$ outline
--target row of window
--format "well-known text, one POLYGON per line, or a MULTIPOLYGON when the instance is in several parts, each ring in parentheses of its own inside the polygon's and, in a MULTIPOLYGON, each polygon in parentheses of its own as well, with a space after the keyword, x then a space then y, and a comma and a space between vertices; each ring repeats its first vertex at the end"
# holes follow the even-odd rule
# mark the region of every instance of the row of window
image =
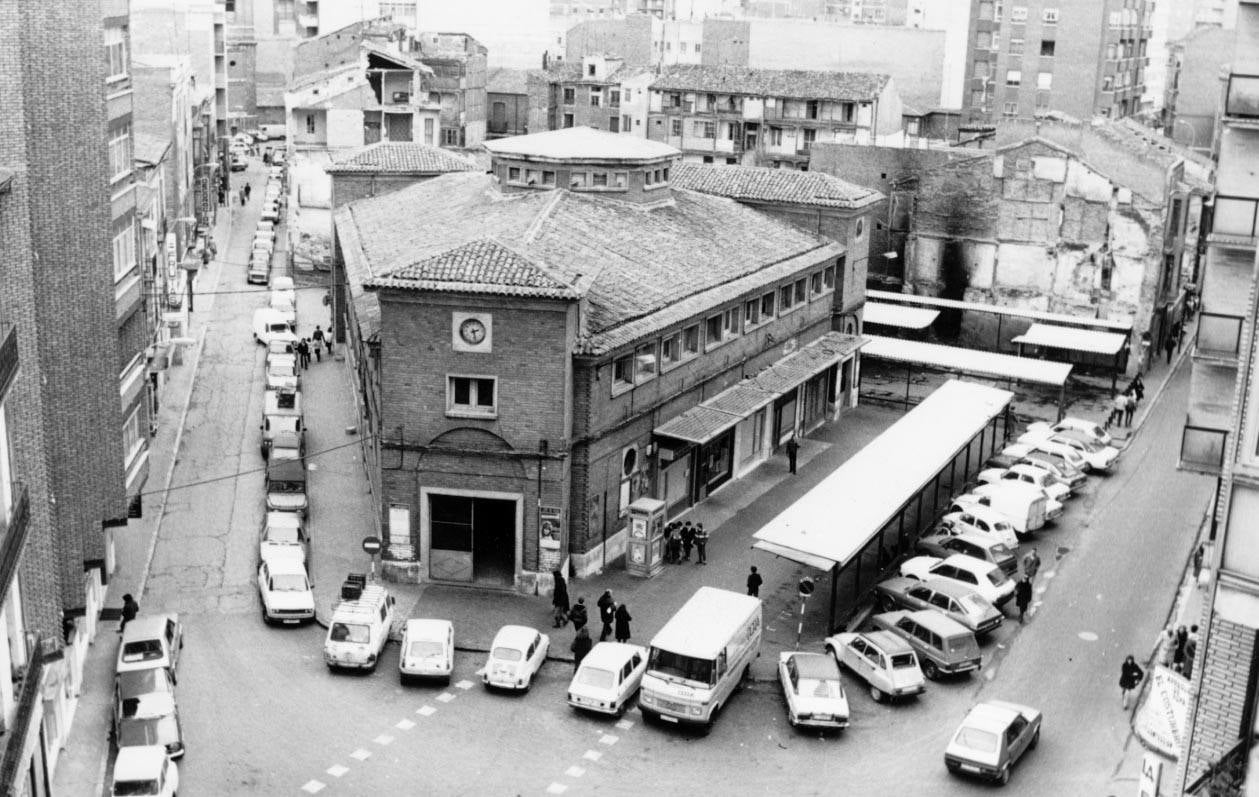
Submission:
MULTIPOLYGON (((604 88, 599 86, 589 87, 589 96, 588 100, 591 107, 601 107, 604 100, 604 88)), ((607 101, 609 107, 619 107, 621 103, 621 91, 617 89, 607 89, 607 101)), ((566 86, 563 90, 563 104, 567 106, 576 105, 576 88, 566 86)))
POLYGON ((650 380, 680 363, 699 355, 788 313, 814 299, 835 291, 836 266, 829 266, 810 275, 708 316, 702 324, 696 323, 652 341, 639 345, 634 351, 613 360, 612 377, 613 392, 617 393, 650 380))
MULTIPOLYGON (((987 21, 1001 21, 1003 17, 1003 3, 984 0, 979 4, 979 19, 987 21)), ((1010 22, 1026 22, 1029 17, 1028 8, 1024 6, 1013 6, 1010 10, 1010 22)), ((1041 15, 1042 22, 1048 24, 1056 24, 1059 20, 1059 10, 1055 8, 1043 8, 1041 15)))
MULTIPOLYGON (((620 117, 614 116, 609 117, 608 122, 608 128, 609 132, 617 133, 630 131, 632 118, 629 114, 620 117)), ((562 117, 562 128, 573 128, 575 121, 574 114, 570 113, 564 113, 562 117)), ((592 128, 598 129, 598 124, 593 120, 587 123, 592 128)), ((641 120, 637 123, 641 126, 641 120)))
POLYGON ((108 161, 110 172, 110 182, 115 182, 130 175, 133 168, 133 147, 131 133, 131 125, 127 123, 120 126, 111 134, 108 144, 108 161))
MULTIPOLYGON (((693 48, 691 51, 696 54, 702 53, 702 45, 698 42, 691 44, 682 40, 678 45, 678 49, 680 53, 685 54, 688 52, 688 47, 693 48)), ((673 47, 673 43, 669 41, 662 42, 658 40, 653 42, 653 49, 660 50, 662 45, 665 52, 672 52, 673 47)))
MULTIPOLYGON (((626 190, 628 186, 628 171, 575 171, 570 173, 570 181, 569 188, 575 190, 626 190)), ((507 183, 516 185, 556 187, 556 171, 516 167, 507 167, 507 183)), ((644 183, 648 186, 667 183, 669 178, 669 169, 665 167, 643 171, 644 183)))

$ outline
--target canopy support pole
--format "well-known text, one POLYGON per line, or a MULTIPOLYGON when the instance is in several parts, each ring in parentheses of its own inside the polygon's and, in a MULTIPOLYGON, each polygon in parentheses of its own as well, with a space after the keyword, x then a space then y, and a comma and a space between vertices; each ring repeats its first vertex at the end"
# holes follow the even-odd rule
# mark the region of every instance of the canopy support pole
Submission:
POLYGON ((837 594, 839 577, 839 564, 837 563, 831 567, 831 597, 829 609, 828 628, 828 633, 834 633, 836 628, 836 606, 838 598, 837 594))
POLYGON ((997 319, 996 342, 995 351, 1001 352, 1002 345, 1001 333, 1002 335, 1002 329, 1003 315, 997 313, 997 319))

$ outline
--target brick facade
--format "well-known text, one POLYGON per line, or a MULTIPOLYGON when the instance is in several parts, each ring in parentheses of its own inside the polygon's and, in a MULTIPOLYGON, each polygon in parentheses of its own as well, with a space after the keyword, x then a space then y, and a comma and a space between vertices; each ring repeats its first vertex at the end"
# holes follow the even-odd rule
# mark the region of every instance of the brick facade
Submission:
POLYGON ((1254 629, 1216 615, 1211 618, 1210 634, 1206 645, 1199 649, 1194 671, 1200 673, 1194 684, 1197 700, 1196 715, 1193 720, 1188 760, 1182 765, 1187 778, 1178 782, 1192 782, 1230 750, 1242 736, 1248 697, 1251 683, 1255 680, 1256 633, 1254 629))

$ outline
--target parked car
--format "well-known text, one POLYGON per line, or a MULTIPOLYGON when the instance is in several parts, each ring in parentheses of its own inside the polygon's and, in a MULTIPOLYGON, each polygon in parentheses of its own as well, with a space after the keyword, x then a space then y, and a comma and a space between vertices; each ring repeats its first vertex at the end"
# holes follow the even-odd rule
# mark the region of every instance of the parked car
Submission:
POLYGON ((955 554, 942 560, 932 556, 918 556, 905 561, 900 568, 900 576, 925 581, 936 579, 946 579, 972 589, 995 606, 999 607, 1011 599, 1014 593, 1014 582, 997 565, 960 554, 955 554))
POLYGON ((265 221, 274 223, 278 223, 280 218, 278 203, 274 201, 267 201, 264 199, 260 218, 265 221))
POLYGON ((1073 466, 1060 456, 1034 450, 1024 457, 1017 459, 1015 463, 1045 470, 1054 475, 1056 479, 1066 485, 1076 495, 1087 482, 1087 477, 1083 470, 1073 466))
POLYGON ((645 647, 630 644, 604 641, 597 643, 583 659, 568 687, 567 701, 571 706, 583 710, 614 715, 622 714, 639 690, 647 665, 648 656, 645 647))
POLYGON ((1083 433, 1102 445, 1113 445, 1112 436, 1097 423, 1086 419, 1068 416, 1051 425, 1045 422, 1038 422, 1030 424, 1027 428, 1027 432, 1048 430, 1048 435, 1067 431, 1075 431, 1083 433))
POLYGON ((290 304, 296 305, 296 291, 294 281, 290 276, 272 276, 270 283, 270 287, 272 296, 286 296, 290 304))
POLYGON ((899 636, 889 631, 872 631, 861 633, 847 632, 834 635, 825 639, 825 648, 840 664, 865 682, 873 701, 881 703, 888 699, 918 695, 925 691, 925 680, 913 648, 899 636))
POLYGON ((375 583, 366 585, 365 579, 348 578, 342 585, 341 598, 334 606, 325 639, 324 660, 329 670, 353 668, 375 671, 393 625, 396 601, 385 587, 375 583))
POLYGON ((1018 442, 1052 453, 1062 453, 1064 449, 1075 451, 1085 464, 1088 472, 1107 472, 1113 467, 1119 455, 1118 449, 1097 443, 1082 433, 1067 431, 1048 436, 1035 432, 1026 433, 1018 438, 1018 442))
POLYGON ((836 661, 833 655, 798 651, 780 653, 778 671, 779 680, 786 704, 789 724, 793 727, 844 729, 849 725, 849 707, 836 661))
POLYGON ((296 354, 270 354, 266 356, 265 379, 265 386, 267 390, 300 389, 300 376, 298 368, 296 354))
POLYGON ((549 637, 533 628, 516 625, 502 626, 494 638, 482 674, 483 682, 486 686, 527 691, 545 660, 549 647, 549 637))
POLYGON ((153 692, 124 697, 121 692, 115 692, 113 737, 118 748, 137 746, 160 745, 171 758, 181 758, 185 751, 182 729, 173 692, 153 692))
POLYGON ((924 609, 939 611, 979 635, 986 634, 1000 626, 1004 619, 1002 612, 972 588, 950 580, 936 579, 921 581, 903 577, 895 577, 876 584, 876 596, 881 607, 886 611, 904 608, 913 610, 924 609))
POLYGON ((132 797, 138 795, 149 797, 176 797, 179 785, 178 767, 161 745, 145 745, 120 748, 114 761, 111 789, 112 797, 132 797))
POLYGON ((310 541, 306 531, 304 520, 295 513, 280 511, 269 511, 265 513, 259 541, 259 562, 263 563, 274 559, 294 559, 305 564, 309 560, 310 541))
POLYGON ((283 292, 278 293, 273 291, 269 297, 268 306, 275 311, 288 322, 291 328, 296 329, 297 319, 295 306, 292 301, 291 294, 283 292))
POLYGON ((183 645, 183 630, 176 613, 141 615, 128 622, 123 632, 117 656, 116 673, 158 667, 167 669, 174 677, 183 645))
POLYGON ((297 624, 315 619, 315 603, 312 584, 308 576, 304 561, 296 551, 287 556, 276 555, 274 551, 270 558, 263 561, 259 566, 257 576, 257 585, 261 602, 261 612, 264 623, 297 624))
POLYGON ((1042 713, 1033 708, 1009 702, 992 700, 981 703, 972 708, 955 732, 945 751, 944 759, 948 772, 969 774, 993 780, 1003 785, 1009 782, 1011 769, 1027 751, 1035 748, 1039 741, 1042 722, 1042 713))
POLYGON ((267 233, 273 245, 277 234, 274 221, 263 218, 257 223, 255 233, 257 238, 257 233, 267 233))
POLYGON ((1065 508, 1062 502, 1048 495, 1043 489, 1019 480, 1000 479, 995 482, 976 486, 971 492, 983 499, 991 499, 985 503, 1011 518, 1011 523, 1018 532, 1029 533, 1061 516, 1065 508))
POLYGON ((233 172, 245 171, 247 168, 247 163, 243 154, 232 153, 230 156, 230 162, 229 169, 233 172))
POLYGON ((440 678, 448 682, 452 674, 454 654, 453 625, 449 620, 413 618, 407 620, 404 626, 399 657, 400 682, 404 684, 414 677, 440 678))
POLYGON ((981 665, 981 655, 973 632, 942 614, 928 610, 902 611, 877 614, 871 617, 870 622, 876 629, 893 632, 910 644, 918 655, 923 674, 928 678, 934 680, 945 674, 960 674, 978 670, 981 665))
POLYGON ((986 469, 980 472, 977 478, 980 483, 995 483, 1001 480, 1018 481, 1035 486, 1045 492, 1048 497, 1060 502, 1067 500, 1072 494, 1071 488, 1058 480, 1056 476, 1045 469, 1023 464, 1016 464, 1007 469, 986 469))
POLYGON ((977 502, 970 502, 964 507, 955 500, 947 513, 937 522, 937 529, 946 529, 983 535, 1013 548, 1018 546, 1017 532, 1006 518, 999 513, 977 502))
POLYGON ((1054 447, 1052 451, 1038 444, 1015 443, 1006 446, 1001 453, 1029 459, 1040 459, 1048 457, 1053 457, 1061 460, 1071 467, 1083 473, 1087 473, 1089 469, 1087 463, 1081 455, 1073 449, 1065 446, 1054 447))
POLYGON ((939 526, 932 533, 919 539, 914 547, 918 553, 937 557, 943 559, 954 554, 962 554, 995 564, 1010 576, 1018 570, 1018 561, 1016 553, 1003 543, 990 536, 967 531, 961 526, 945 527, 939 526))

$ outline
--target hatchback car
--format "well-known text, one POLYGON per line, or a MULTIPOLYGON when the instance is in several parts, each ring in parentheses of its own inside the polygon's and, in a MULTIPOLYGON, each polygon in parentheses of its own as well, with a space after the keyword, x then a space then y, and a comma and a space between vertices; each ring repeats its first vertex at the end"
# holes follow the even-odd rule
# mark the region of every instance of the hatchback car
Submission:
POLYGON ((843 729, 849 725, 849 706, 843 687, 837 662, 832 655, 804 652, 780 652, 778 673, 786 704, 789 722, 792 727, 801 727, 843 729))
POLYGON ((1003 543, 985 535, 965 531, 957 526, 950 528, 940 527, 929 535, 919 539, 914 548, 919 553, 944 559, 953 554, 962 554, 993 563, 1009 575, 1013 575, 1017 571, 1018 561, 1016 553, 1003 543))
POLYGON ((294 389, 300 389, 300 377, 298 372, 296 356, 291 354, 267 354, 265 377, 267 390, 294 389))
POLYGON ((161 745, 146 745, 120 748, 114 761, 111 791, 111 797, 176 797, 179 785, 178 767, 161 745))
POLYGON ((1032 423, 1027 428, 1027 432, 1047 430, 1051 434, 1069 431, 1074 431, 1083 433, 1102 445, 1113 445, 1113 438, 1100 425, 1093 421, 1076 417, 1068 416, 1051 425, 1045 422, 1032 423))
POLYGON ((171 758, 181 758, 185 751, 181 725, 173 692, 159 692, 124 698, 116 692, 114 714, 114 741, 120 749, 133 746, 160 745, 171 758))
POLYGON ((1089 469, 1088 464, 1080 454, 1073 449, 1066 446, 1046 447, 1040 444, 1016 443, 1006 446, 1003 450, 1002 454, 1017 456, 1021 458, 1039 458, 1043 456, 1056 457, 1071 467, 1083 473, 1087 473, 1089 469))
POLYGON ((903 610, 873 615, 869 621, 877 629, 895 633, 911 645, 919 657, 923 673, 928 678, 934 680, 945 674, 960 674, 978 670, 981 665, 981 655, 974 633, 967 628, 940 613, 928 610, 907 611, 903 610))
POLYGON ((406 621, 403 632, 399 660, 400 682, 406 684, 410 678, 440 678, 449 681, 453 671, 454 644, 453 639, 453 624, 448 620, 414 618, 406 621))
POLYGON ((1005 618, 998 609, 972 589, 952 581, 942 580, 917 581, 908 578, 898 577, 885 580, 876 586, 877 599, 884 610, 894 610, 899 608, 936 610, 944 614, 977 634, 985 634, 999 627, 1005 618))
POLYGON ((1014 464, 1024 465, 1045 470, 1054 475, 1056 479, 1066 485, 1074 494, 1079 492, 1087 482, 1087 477, 1082 469, 1074 467, 1060 456, 1040 451, 1030 451, 1027 456, 1017 459, 1014 464))
POLYGON ((647 666, 647 650, 641 646, 614 642, 598 642, 583 659, 568 687, 567 702, 576 709, 614 715, 622 714, 638 692, 647 666))
POLYGON ((128 622, 123 632, 116 663, 116 673, 159 667, 167 669, 174 677, 183 645, 182 627, 176 613, 139 616, 128 622))
POLYGON ((972 708, 953 735, 945 751, 944 759, 948 772, 969 774, 993 780, 1003 785, 1009 782, 1011 769, 1027 750, 1035 749, 1039 741, 1042 722, 1042 713, 1033 708, 1004 701, 993 701, 981 703, 972 708))
POLYGON ((290 326, 296 329, 297 321, 295 305, 292 301, 291 294, 281 292, 281 293, 272 292, 268 301, 268 306, 282 316, 290 326))
POLYGON ((270 288, 273 296, 280 295, 287 296, 290 303, 296 306, 296 290, 294 282, 291 277, 283 276, 273 276, 270 281, 270 288))
POLYGON ((935 557, 925 556, 914 557, 901 564, 900 573, 904 577, 925 581, 940 579, 952 581, 973 590, 996 607, 1002 606, 1013 597, 1015 583, 1000 568, 993 564, 960 554, 955 554, 942 560, 935 557))
POLYGON ((1018 481, 1041 489, 1049 497, 1061 503, 1071 497, 1072 489, 1066 484, 1060 481, 1046 469, 1033 467, 1025 464, 1016 464, 1006 469, 985 469, 979 473, 977 478, 980 483, 996 483, 1002 481, 1018 481))
POLYGON ((897 635, 888 631, 872 631, 862 633, 844 632, 825 639, 825 650, 833 656, 839 664, 864 681, 873 700, 880 703, 888 699, 917 695, 925 691, 925 682, 918 659, 911 646, 897 635))
POLYGON ((308 576, 304 562, 295 554, 288 557, 274 555, 259 565, 257 576, 257 583, 261 604, 261 612, 264 623, 298 624, 315 619, 315 603, 312 584, 308 576))
MULTIPOLYGON (((115 678, 114 701, 114 731, 116 736, 119 729, 125 722, 129 723, 137 721, 137 715, 145 717, 152 713, 156 708, 166 704, 173 706, 175 699, 174 682, 167 670, 163 668, 152 668, 145 670, 134 670, 118 674, 115 678)), ((128 733, 129 738, 134 739, 135 734, 128 733)))
POLYGON ((309 562, 310 542, 303 519, 293 512, 268 511, 265 515, 259 538, 259 562, 263 563, 275 558, 296 559, 303 563, 309 562))
POLYGON ((1078 437, 1069 432, 1059 433, 1049 436, 1041 436, 1034 432, 1025 434, 1018 438, 1018 442, 1051 453, 1057 453, 1069 456, 1063 452, 1073 451, 1078 458, 1084 462, 1084 469, 1090 472, 1105 472, 1111 469, 1118 457, 1118 450, 1110 446, 1101 445, 1082 435, 1078 437))
POLYGON ((275 222, 279 222, 280 214, 277 202, 268 202, 263 205, 261 215, 261 219, 266 221, 275 222))
POLYGON ((533 628, 515 625, 502 626, 494 638, 489 655, 481 672, 485 686, 527 691, 545 660, 549 647, 549 637, 533 628))
POLYGON ((957 532, 965 532, 982 535, 1002 543, 1011 548, 1016 548, 1018 544, 1017 534, 1014 528, 1004 516, 990 508, 975 504, 964 507, 957 504, 949 508, 950 512, 944 515, 937 525, 937 529, 946 529, 957 532))

